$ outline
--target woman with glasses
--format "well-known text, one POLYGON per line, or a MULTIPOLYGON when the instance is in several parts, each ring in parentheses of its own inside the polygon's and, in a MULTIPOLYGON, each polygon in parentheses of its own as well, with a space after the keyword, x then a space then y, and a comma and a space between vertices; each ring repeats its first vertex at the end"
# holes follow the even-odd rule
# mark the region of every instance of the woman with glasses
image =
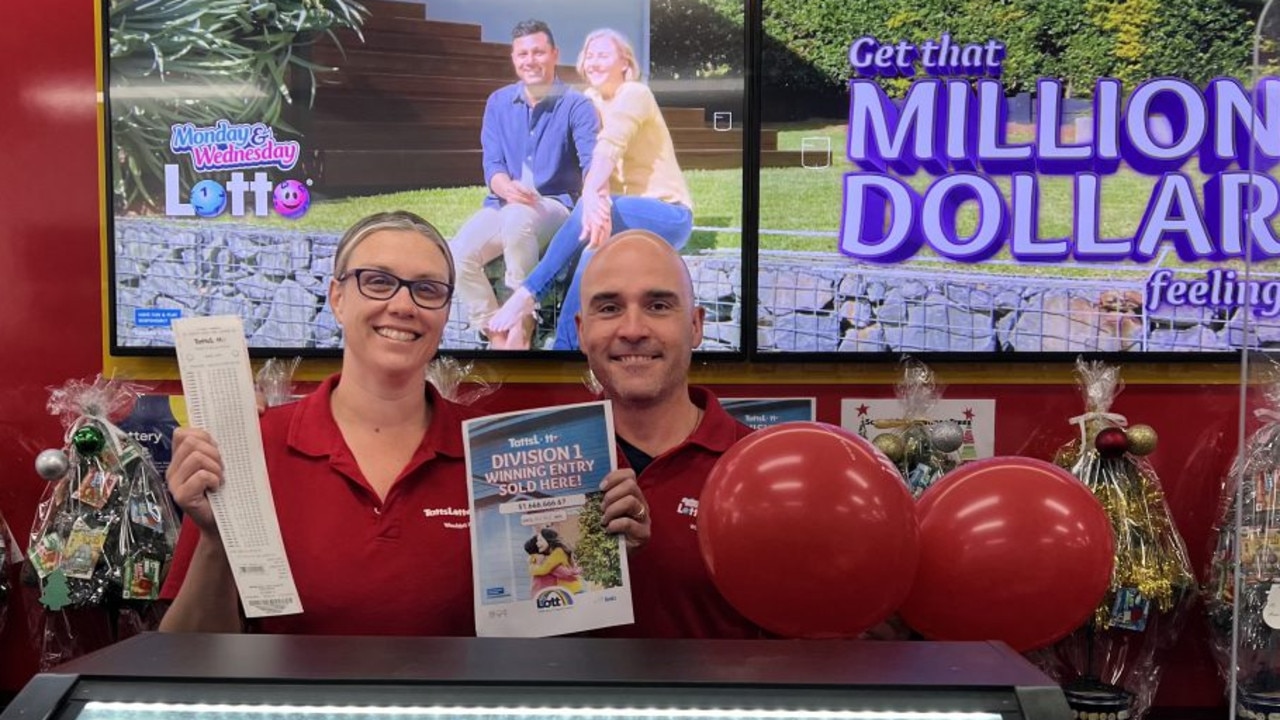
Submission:
MULTIPOLYGON (((436 355, 449 311, 456 270, 446 242, 433 226, 410 212, 389 212, 366 217, 346 232, 338 245, 327 299, 344 334, 342 369, 300 402, 267 410, 261 417, 263 443, 276 511, 303 613, 254 621, 257 631, 283 633, 386 635, 474 635, 467 482, 460 422, 478 413, 444 399, 426 380, 426 368, 436 355)), ((162 596, 174 600, 160 627, 166 631, 241 632, 244 628, 235 583, 205 494, 222 483, 220 455, 212 437, 197 428, 176 432, 167 484, 187 518, 162 596)), ((634 479, 610 476, 604 515, 609 532, 625 532, 632 543, 643 543, 648 537, 647 513, 634 479)))

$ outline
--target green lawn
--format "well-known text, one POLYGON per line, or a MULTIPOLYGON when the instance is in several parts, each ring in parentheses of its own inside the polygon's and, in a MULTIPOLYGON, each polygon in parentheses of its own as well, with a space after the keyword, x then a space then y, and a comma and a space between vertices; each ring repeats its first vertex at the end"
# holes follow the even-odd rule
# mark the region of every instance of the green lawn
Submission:
MULTIPOLYGON (((429 220, 447 237, 453 236, 470 215, 480 208, 485 195, 484 187, 471 187, 407 191, 373 196, 315 200, 307 213, 297 220, 287 220, 273 214, 263 218, 248 216, 234 221, 286 228, 340 232, 360 218, 375 212, 396 209, 411 210, 429 220)), ((739 228, 742 224, 741 200, 742 174, 740 169, 724 170, 692 170, 684 173, 695 202, 695 225, 720 228, 739 228)), ((697 231, 687 245, 690 250, 740 247, 741 241, 738 232, 715 232, 697 231)))

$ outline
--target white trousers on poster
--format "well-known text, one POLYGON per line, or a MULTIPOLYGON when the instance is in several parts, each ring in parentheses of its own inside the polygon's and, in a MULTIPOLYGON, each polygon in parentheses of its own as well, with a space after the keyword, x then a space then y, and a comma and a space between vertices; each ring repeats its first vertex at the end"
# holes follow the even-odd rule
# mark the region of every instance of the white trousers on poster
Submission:
POLYGON ((506 269, 504 283, 511 289, 518 287, 535 265, 550 239, 568 217, 570 210, 556 200, 543 197, 534 205, 509 203, 498 209, 485 207, 468 219, 449 243, 457 268, 456 293, 465 308, 471 329, 481 330, 499 307, 497 296, 484 270, 487 264, 500 256, 504 257, 506 269))

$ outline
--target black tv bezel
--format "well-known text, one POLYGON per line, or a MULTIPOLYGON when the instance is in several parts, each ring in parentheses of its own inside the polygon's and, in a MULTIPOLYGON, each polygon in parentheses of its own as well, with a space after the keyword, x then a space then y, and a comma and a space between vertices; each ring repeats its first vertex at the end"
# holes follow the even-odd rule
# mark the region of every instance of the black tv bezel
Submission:
MULTIPOLYGON (((717 351, 696 350, 694 354, 695 362, 743 362, 749 358, 748 342, 754 347, 756 316, 749 308, 755 308, 755 279, 749 274, 748 261, 754 265, 755 241, 754 203, 748 202, 758 191, 759 121, 752 111, 753 91, 758 76, 757 65, 759 54, 752 44, 756 35, 751 28, 758 26, 759 0, 743 0, 743 99, 746 117, 742 145, 742 207, 743 219, 741 251, 742 328, 738 349, 717 351)), ((108 345, 112 357, 176 357, 176 349, 173 345, 141 347, 121 344, 118 334, 119 309, 118 304, 115 241, 113 140, 111 123, 110 40, 110 0, 100 0, 100 26, 103 108, 104 223, 106 248, 108 345)), ((440 356, 488 361, 501 359, 563 362, 583 359, 577 350, 538 350, 516 351, 476 349, 454 349, 441 347, 440 356)), ((305 347, 251 347, 248 352, 252 358, 295 357, 322 359, 336 359, 342 356, 342 347, 325 348, 305 347)))
MULTIPOLYGON (((745 363, 790 364, 842 362, 875 363, 897 362, 904 353, 931 363, 981 364, 995 361, 1021 364, 1070 362, 1082 356, 1116 362, 1166 363, 1173 362, 1213 363, 1238 362, 1242 354, 1257 348, 1245 348, 1220 351, 1127 351, 891 351, 857 352, 822 351, 808 352, 759 350, 758 343, 759 315, 759 216, 762 118, 761 106, 765 89, 760 65, 762 61, 764 0, 743 0, 744 112, 742 153, 741 332, 737 350, 724 351, 695 350, 694 361, 701 364, 738 364, 745 363)), ((140 347, 120 344, 117 332, 118 315, 115 241, 113 140, 110 118, 111 97, 109 35, 109 0, 100 0, 102 69, 105 236, 106 248, 108 344, 111 357, 176 357, 175 347, 140 347)), ((499 360, 565 362, 583 359, 579 351, 551 350, 512 351, 440 348, 439 355, 461 359, 490 361, 499 360)), ((290 357, 332 359, 341 358, 342 348, 286 347, 250 347, 251 358, 290 357)))

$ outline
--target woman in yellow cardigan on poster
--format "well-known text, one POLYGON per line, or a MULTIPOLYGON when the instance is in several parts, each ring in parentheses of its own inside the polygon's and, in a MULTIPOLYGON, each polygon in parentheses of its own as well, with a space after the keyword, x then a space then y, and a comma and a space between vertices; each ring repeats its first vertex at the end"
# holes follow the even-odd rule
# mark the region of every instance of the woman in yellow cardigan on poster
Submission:
POLYGON ((534 596, 547 588, 559 586, 574 594, 584 591, 579 568, 575 564, 572 551, 560 538, 558 533, 552 528, 543 528, 527 541, 524 547, 529 556, 529 572, 532 578, 531 591, 534 596))

